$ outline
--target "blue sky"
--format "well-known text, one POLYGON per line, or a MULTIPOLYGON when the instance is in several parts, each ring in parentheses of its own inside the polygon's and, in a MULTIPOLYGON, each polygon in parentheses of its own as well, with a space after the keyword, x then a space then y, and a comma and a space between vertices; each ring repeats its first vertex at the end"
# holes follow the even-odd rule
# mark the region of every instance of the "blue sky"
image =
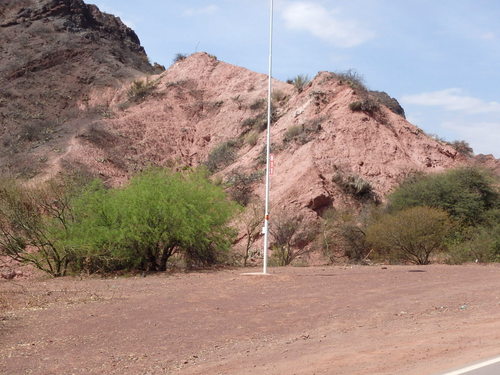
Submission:
MULTIPOLYGON (((491 153, 500 159, 500 0, 275 0, 274 76, 282 81, 302 73, 313 77, 319 71, 342 71, 353 69, 363 76, 369 89, 385 91, 398 99, 405 109, 409 120, 431 134, 435 134, 449 141, 467 140, 477 153, 491 153)), ((118 0, 86 0, 97 5, 104 11, 115 14, 136 31, 151 60, 169 66, 175 53, 209 52, 224 61, 263 73, 267 72, 267 42, 269 9, 269 0, 118 0)))

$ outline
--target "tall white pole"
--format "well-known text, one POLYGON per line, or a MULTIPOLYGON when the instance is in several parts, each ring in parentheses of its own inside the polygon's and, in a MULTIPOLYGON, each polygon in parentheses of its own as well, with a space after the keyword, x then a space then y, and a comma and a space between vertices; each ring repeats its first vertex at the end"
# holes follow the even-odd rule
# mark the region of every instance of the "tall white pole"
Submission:
POLYGON ((273 0, 270 0, 270 16, 269 39, 269 63, 268 86, 268 102, 267 130, 266 151, 266 161, 265 202, 264 240, 263 269, 263 274, 267 274, 268 253, 269 233, 269 201, 270 179, 270 138, 272 115, 272 105, 271 101, 272 95, 272 63, 273 41, 273 12, 274 8, 273 4, 273 0))

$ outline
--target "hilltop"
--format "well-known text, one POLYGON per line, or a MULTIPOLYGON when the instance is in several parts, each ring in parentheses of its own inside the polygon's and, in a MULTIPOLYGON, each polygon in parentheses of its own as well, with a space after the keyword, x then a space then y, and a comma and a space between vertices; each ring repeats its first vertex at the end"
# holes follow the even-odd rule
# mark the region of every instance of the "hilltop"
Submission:
MULTIPOLYGON (((2 45, 0 116, 2 120, 0 157, 2 173, 30 179, 46 179, 60 172, 77 169, 102 178, 110 185, 121 184, 133 174, 151 165, 179 168, 199 165, 211 160, 213 170, 220 179, 226 180, 237 174, 246 178, 254 195, 263 196, 263 157, 267 76, 220 61, 207 53, 197 53, 175 63, 167 70, 150 64, 137 35, 117 18, 79 0, 9 1, 1 5, 0 37, 5 41, 2 45)), ((431 137, 405 119, 403 110, 395 100, 385 93, 366 90, 354 77, 321 71, 310 83, 299 89, 288 83, 274 80, 272 143, 275 167, 271 196, 274 206, 303 209, 320 214, 327 207, 358 207, 364 199, 380 200, 408 175, 417 171, 434 172, 474 162, 472 158, 459 152, 452 146, 431 137)), ((482 163, 498 169, 498 160, 482 155, 482 163)))

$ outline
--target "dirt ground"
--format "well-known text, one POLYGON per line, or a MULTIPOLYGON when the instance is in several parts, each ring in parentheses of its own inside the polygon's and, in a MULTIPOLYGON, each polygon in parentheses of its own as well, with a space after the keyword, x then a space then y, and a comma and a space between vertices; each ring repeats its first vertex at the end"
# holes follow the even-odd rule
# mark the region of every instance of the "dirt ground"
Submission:
POLYGON ((434 265, 423 267, 390 266, 287 268, 271 269, 271 276, 245 276, 242 269, 212 272, 103 279, 98 278, 18 279, 0 281, 0 373, 5 375, 34 374, 120 374, 124 375, 169 374, 203 375, 220 374, 311 375, 315 374, 362 375, 429 375, 500 354, 500 265, 483 266, 479 265, 455 266, 434 265))

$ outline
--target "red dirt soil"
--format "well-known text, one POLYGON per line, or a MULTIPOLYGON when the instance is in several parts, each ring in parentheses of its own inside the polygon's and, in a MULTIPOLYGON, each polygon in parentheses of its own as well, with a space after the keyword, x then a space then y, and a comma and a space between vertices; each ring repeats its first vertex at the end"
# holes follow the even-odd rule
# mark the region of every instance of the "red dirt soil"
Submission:
POLYGON ((280 375, 285 374, 428 375, 500 354, 500 265, 482 265, 453 266, 435 265, 423 267, 390 266, 285 268, 271 269, 272 276, 242 276, 243 270, 107 279, 88 278, 32 279, 0 282, 2 308, 0 326, 0 373, 8 375, 21 374, 204 374, 253 374, 280 375))

